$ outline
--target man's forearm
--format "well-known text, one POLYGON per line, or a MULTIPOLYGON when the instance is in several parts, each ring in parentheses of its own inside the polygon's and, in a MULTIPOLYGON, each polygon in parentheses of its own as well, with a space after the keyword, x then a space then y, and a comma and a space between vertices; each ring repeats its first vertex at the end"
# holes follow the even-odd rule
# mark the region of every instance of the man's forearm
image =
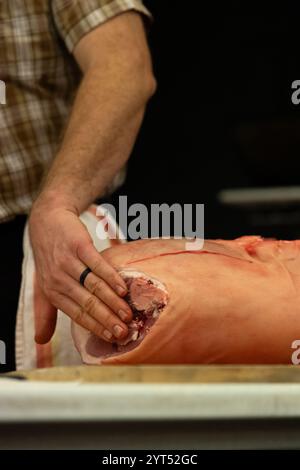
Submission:
POLYGON ((98 197, 103 195, 116 174, 124 165, 130 154, 141 124, 146 104, 154 90, 155 84, 153 77, 143 63, 138 61, 134 68, 130 62, 127 64, 115 58, 104 64, 94 62, 86 72, 76 98, 73 109, 60 150, 54 161, 45 181, 40 197, 47 200, 73 208, 79 213, 98 197))
POLYGON ((38 312, 40 319, 36 340, 43 344, 50 340, 55 329, 57 309, 61 310, 82 327, 106 341, 124 338, 128 332, 127 324, 132 320, 132 311, 123 297, 127 291, 126 283, 114 267, 109 264, 96 249, 90 235, 77 216, 97 197, 103 195, 117 173, 125 163, 130 154, 143 117, 146 104, 155 87, 149 51, 141 18, 137 13, 131 11, 119 15, 95 29, 81 39, 73 51, 74 56, 83 72, 83 80, 77 95, 61 147, 48 173, 39 196, 33 206, 29 220, 29 231, 35 260, 37 276, 37 297, 39 304, 38 312), (79 282, 87 267, 91 269, 83 284, 79 282))

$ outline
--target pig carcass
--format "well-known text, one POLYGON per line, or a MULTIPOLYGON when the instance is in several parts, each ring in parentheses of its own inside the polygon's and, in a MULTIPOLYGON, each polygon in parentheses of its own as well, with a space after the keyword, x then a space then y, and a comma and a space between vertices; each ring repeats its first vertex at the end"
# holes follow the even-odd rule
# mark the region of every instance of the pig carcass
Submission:
POLYGON ((73 338, 84 362, 88 364, 232 364, 260 364, 291 363, 292 343, 300 337, 300 241, 287 241, 265 240, 259 237, 243 237, 232 241, 216 240, 206 240, 201 250, 186 250, 186 240, 142 240, 110 248, 103 252, 104 258, 117 268, 125 280, 129 291, 127 299, 135 315, 129 326, 129 334, 125 340, 108 343, 96 337, 79 326, 72 324, 73 338))

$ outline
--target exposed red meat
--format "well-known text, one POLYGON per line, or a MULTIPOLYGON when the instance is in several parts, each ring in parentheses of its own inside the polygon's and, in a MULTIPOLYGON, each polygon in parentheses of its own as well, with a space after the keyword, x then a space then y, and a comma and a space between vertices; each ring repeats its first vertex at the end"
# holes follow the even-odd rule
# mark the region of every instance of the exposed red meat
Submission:
POLYGON ((185 240, 144 240, 110 248, 103 253, 104 257, 118 269, 128 284, 129 290, 128 300, 134 311, 134 319, 130 326, 130 332, 124 343, 112 345, 96 338, 80 327, 73 326, 74 339, 84 362, 91 364, 186 363, 291 363, 292 342, 300 337, 300 241, 286 241, 264 240, 259 237, 243 237, 233 241, 218 240, 205 242, 203 250, 195 251, 184 251, 185 240))
POLYGON ((128 300, 134 310, 138 312, 144 312, 146 316, 148 313, 152 313, 155 308, 159 308, 164 306, 166 302, 166 295, 165 291, 158 287, 152 280, 145 277, 137 276, 139 277, 131 277, 130 274, 123 271, 123 275, 127 283, 129 289, 128 300))

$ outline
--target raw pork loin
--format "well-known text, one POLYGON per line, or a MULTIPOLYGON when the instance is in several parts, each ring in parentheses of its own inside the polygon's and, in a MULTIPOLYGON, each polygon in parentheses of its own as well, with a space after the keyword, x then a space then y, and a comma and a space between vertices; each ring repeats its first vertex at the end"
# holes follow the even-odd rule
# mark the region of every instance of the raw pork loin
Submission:
POLYGON ((259 237, 244 237, 231 241, 205 241, 203 249, 198 251, 185 251, 185 240, 143 240, 111 248, 103 252, 103 256, 120 271, 129 288, 128 300, 134 312, 134 318, 130 324, 128 337, 121 342, 107 343, 77 325, 73 324, 73 338, 84 362, 88 364, 180 364, 237 363, 244 364, 291 363, 292 342, 300 338, 300 241, 284 241, 264 240, 259 237))

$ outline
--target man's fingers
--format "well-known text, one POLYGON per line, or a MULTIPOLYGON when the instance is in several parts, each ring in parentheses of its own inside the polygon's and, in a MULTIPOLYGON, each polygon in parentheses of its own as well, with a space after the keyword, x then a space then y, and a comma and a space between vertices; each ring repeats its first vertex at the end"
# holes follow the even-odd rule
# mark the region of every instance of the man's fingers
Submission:
MULTIPOLYGON (((125 323, 122 322, 118 316, 116 316, 110 308, 102 302, 93 294, 70 278, 66 292, 68 292, 68 296, 79 305, 81 306, 81 311, 93 318, 107 330, 116 338, 124 338, 128 333, 128 329, 125 323)), ((80 317, 81 313, 79 311, 78 316, 80 317)), ((77 322, 76 317, 74 320, 77 322)))
POLYGON ((92 243, 84 245, 78 249, 78 256, 85 266, 89 267, 97 277, 104 280, 119 296, 124 296, 127 292, 127 287, 125 282, 122 278, 117 272, 101 255, 95 248, 92 243))
POLYGON ((110 342, 115 340, 111 332, 98 322, 86 312, 75 302, 71 299, 62 294, 56 293, 56 300, 60 310, 61 310, 70 317, 73 321, 86 329, 98 337, 110 342))
POLYGON ((106 282, 98 278, 92 271, 87 277, 85 281, 84 285, 88 291, 99 299, 116 314, 123 322, 127 322, 131 321, 132 317, 132 312, 127 302, 123 299, 117 296, 110 286, 107 285, 106 282))
POLYGON ((36 325, 35 340, 38 344, 45 344, 50 341, 54 333, 56 327, 57 315, 57 310, 48 300, 44 294, 41 288, 37 279, 35 277, 34 293, 35 291, 34 300, 34 310, 36 318, 35 325, 36 325))
MULTIPOLYGON (((131 309, 126 301, 117 295, 112 289, 104 280, 99 278, 92 272, 87 275, 84 282, 84 286, 88 291, 99 299, 105 304, 116 314, 117 314, 122 321, 127 322, 131 321, 132 317, 132 313, 131 309)), ((67 264, 66 268, 70 276, 76 281, 80 278, 80 274, 84 271, 85 267, 80 261, 74 259, 67 264)))

